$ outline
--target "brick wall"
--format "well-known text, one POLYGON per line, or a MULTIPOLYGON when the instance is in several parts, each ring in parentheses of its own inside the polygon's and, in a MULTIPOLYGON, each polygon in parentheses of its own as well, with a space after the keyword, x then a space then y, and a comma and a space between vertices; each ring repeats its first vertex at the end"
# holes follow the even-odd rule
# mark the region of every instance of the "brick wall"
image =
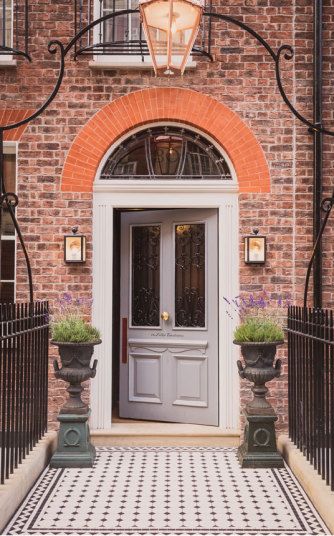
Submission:
MULTIPOLYGON (((243 192, 240 196, 240 237, 256 227, 268 236, 268 259, 265 267, 245 266, 241 259, 240 268, 241 291, 247 294, 266 291, 274 300, 281 296, 301 301, 306 264, 310 254, 312 242, 312 135, 293 118, 280 97, 276 87, 273 63, 263 49, 241 30, 221 22, 213 24, 213 63, 199 58, 197 69, 172 80, 155 78, 152 71, 96 71, 89 68, 87 57, 69 61, 61 91, 51 106, 23 132, 19 147, 19 183, 20 205, 18 213, 33 265, 37 299, 48 298, 54 305, 66 290, 78 296, 91 298, 92 220, 92 192, 62 191, 60 183, 66 157, 74 140, 93 115, 116 98, 143 89, 158 87, 190 88, 216 99, 237 114, 252 132, 262 147, 269 167, 271 183, 271 193, 243 192), (63 234, 77 223, 88 238, 87 262, 85 266, 68 266, 63 263, 63 234)), ((297 50, 293 61, 284 62, 284 84, 288 94, 297 93, 296 104, 301 112, 312 117, 312 0, 226 0, 215 4, 216 8, 249 24, 263 35, 275 50, 283 43, 292 44, 297 50)), ((17 69, 1 71, 1 102, 13 109, 35 109, 51 90, 56 79, 58 66, 57 57, 48 55, 46 44, 50 38, 70 39, 72 29, 72 0, 40 0, 31 3, 32 66, 21 60, 17 69)), ((325 0, 326 33, 324 106, 327 121, 333 120, 333 64, 329 56, 333 53, 334 33, 333 0, 325 0)), ((271 398, 279 415, 279 428, 284 429, 287 423, 287 388, 286 367, 284 363, 284 376, 271 384, 271 398)), ((331 225, 326 233, 324 261, 326 306, 333 305, 333 233, 331 225)), ((64 397, 63 383, 54 380, 50 371, 50 422, 55 423, 58 408, 64 397)), ((333 166, 333 140, 325 141, 325 190, 330 191, 333 166)), ((18 300, 26 297, 26 278, 23 257, 18 255, 18 300)), ((242 382, 242 404, 249 396, 249 386, 242 382)), ((240 255, 242 260, 242 242, 240 238, 240 255)))

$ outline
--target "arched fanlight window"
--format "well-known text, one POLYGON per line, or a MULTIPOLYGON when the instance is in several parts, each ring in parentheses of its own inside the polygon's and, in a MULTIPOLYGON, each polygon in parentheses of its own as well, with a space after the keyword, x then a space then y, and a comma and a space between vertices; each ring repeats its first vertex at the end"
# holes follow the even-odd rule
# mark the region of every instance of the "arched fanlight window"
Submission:
POLYGON ((125 179, 134 180, 139 179, 204 180, 232 180, 231 173, 226 161, 213 144, 199 134, 183 128, 169 126, 155 127, 134 134, 117 147, 108 158, 101 175, 101 180, 125 179))

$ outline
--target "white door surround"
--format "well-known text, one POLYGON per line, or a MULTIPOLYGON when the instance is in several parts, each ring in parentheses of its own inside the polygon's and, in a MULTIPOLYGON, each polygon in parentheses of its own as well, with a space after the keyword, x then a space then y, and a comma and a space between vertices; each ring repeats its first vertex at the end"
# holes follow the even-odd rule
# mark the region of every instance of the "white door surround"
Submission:
POLYGON ((98 359, 97 375, 91 384, 91 428, 97 430, 110 429, 112 422, 112 356, 113 252, 113 209, 132 208, 162 209, 167 208, 216 208, 218 212, 218 235, 219 325, 219 426, 225 430, 236 430, 239 426, 239 379, 236 365, 238 350, 233 344, 233 333, 237 320, 227 315, 224 297, 233 298, 239 294, 239 234, 237 181, 186 181, 143 181, 134 183, 127 181, 98 181, 104 159, 99 169, 94 187, 93 206, 93 323, 101 330, 102 344, 96 347, 94 356, 98 359))

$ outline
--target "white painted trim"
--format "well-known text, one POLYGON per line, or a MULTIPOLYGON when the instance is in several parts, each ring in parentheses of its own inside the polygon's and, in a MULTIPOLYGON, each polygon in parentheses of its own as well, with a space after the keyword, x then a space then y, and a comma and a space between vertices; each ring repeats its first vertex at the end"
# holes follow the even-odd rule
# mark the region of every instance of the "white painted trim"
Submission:
MULTIPOLYGON (((117 56, 111 55, 101 56, 95 55, 94 58, 96 59, 89 61, 89 67, 93 70, 132 70, 139 71, 144 70, 153 69, 153 64, 150 56, 144 56, 144 61, 142 61, 142 57, 138 55, 129 55, 117 56), (102 58, 106 58, 103 62, 102 58)), ((189 59, 185 67, 185 71, 191 70, 195 70, 197 66, 197 62, 193 60, 189 59)))
POLYGON ((218 213, 218 231, 219 243, 218 248, 219 312, 219 373, 220 405, 219 418, 220 426, 226 429, 239 429, 240 408, 239 379, 236 368, 237 359, 239 354, 238 349, 233 343, 233 334, 239 320, 227 314, 224 297, 235 297, 239 295, 239 221, 238 196, 234 195, 226 196, 219 206, 218 213))
POLYGON ((93 322, 100 329, 102 336, 102 344, 96 347, 94 357, 98 359, 97 376, 92 382, 91 397, 92 421, 94 429, 104 429, 110 427, 111 421, 112 395, 112 384, 111 380, 112 368, 112 322, 113 288, 112 272, 113 260, 113 206, 104 200, 104 196, 94 196, 93 207, 93 242, 94 246, 93 267, 93 322), (110 243, 110 247, 105 246, 110 243))
POLYGON ((232 193, 238 193, 238 185, 231 181, 214 181, 204 180, 193 181, 183 180, 175 181, 173 180, 165 181, 156 180, 152 181, 132 180, 122 181, 114 180, 106 181, 94 183, 94 192, 102 193, 107 192, 125 193, 129 192, 134 193, 139 193, 146 192, 150 193, 154 191, 161 193, 169 193, 172 191, 176 193, 188 193, 190 190, 199 193, 206 193, 208 192, 218 194, 225 192, 232 193))
POLYGON ((16 141, 4 141, 4 154, 17 154, 18 152, 18 142, 16 141))
MULTIPOLYGON (((13 193, 18 193, 18 141, 4 141, 3 146, 4 154, 13 154, 16 156, 15 161, 15 192, 13 193)), ((17 281, 17 235, 16 230, 14 235, 2 235, 0 240, 10 240, 15 242, 14 261, 14 280, 6 280, 2 279, 1 282, 6 283, 14 283, 14 302, 16 301, 17 281)))
POLYGON ((138 188, 136 194, 125 184, 123 189, 106 191, 95 188, 93 208, 93 322, 101 331, 103 343, 96 350, 98 360, 97 377, 92 382, 92 428, 96 430, 109 429, 111 425, 112 391, 112 278, 113 210, 117 208, 218 208, 219 244, 219 381, 219 426, 226 430, 234 430, 239 428, 239 384, 236 366, 237 348, 232 344, 234 330, 237 319, 231 319, 226 312, 223 297, 236 297, 239 292, 239 250, 238 197, 235 192, 194 190, 190 185, 182 190, 175 190, 172 185, 162 193, 152 183, 144 189, 138 188))
POLYGON ((171 340, 170 338, 156 337, 153 341, 150 339, 129 339, 128 342, 129 346, 137 348, 143 347, 144 348, 148 347, 169 348, 189 348, 191 351, 195 348, 206 349, 208 345, 208 340, 181 340, 183 341, 175 340, 171 340))
POLYGON ((101 331, 103 343, 96 348, 99 360, 97 376, 92 383, 92 429, 110 429, 112 417, 112 347, 113 235, 113 210, 117 208, 149 208, 153 209, 170 208, 218 208, 218 223, 219 330, 219 427, 229 430, 239 429, 239 381, 236 366, 238 351, 232 342, 237 319, 233 319, 226 313, 224 297, 235 298, 239 293, 239 246, 238 181, 232 162, 222 147, 207 134, 193 127, 190 129, 205 137, 214 145, 225 158, 231 172, 232 180, 228 181, 165 181, 161 180, 157 181, 101 181, 100 175, 107 160, 114 149, 123 141, 136 132, 158 125, 191 127, 183 123, 162 121, 140 126, 127 133, 111 146, 102 159, 97 171, 94 185, 93 208, 93 322, 101 331))
POLYGON ((13 60, 12 57, 12 55, 1 55, 0 53, 0 69, 3 68, 3 69, 12 68, 16 68, 17 66, 17 60, 13 60))

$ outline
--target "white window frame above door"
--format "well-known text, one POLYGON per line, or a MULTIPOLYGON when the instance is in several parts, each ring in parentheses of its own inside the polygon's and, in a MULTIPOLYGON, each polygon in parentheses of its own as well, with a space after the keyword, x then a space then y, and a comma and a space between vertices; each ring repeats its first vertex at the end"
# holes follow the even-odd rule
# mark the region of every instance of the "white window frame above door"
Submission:
MULTIPOLYGON (((233 345, 233 333, 239 318, 227 314, 224 297, 233 298, 239 294, 239 235, 238 188, 235 171, 227 156, 227 161, 230 166, 232 181, 151 181, 130 181, 100 181, 99 177, 104 164, 113 148, 112 147, 101 163, 96 175, 93 198, 93 322, 101 330, 102 342, 96 349, 98 361, 97 375, 91 385, 91 404, 92 410, 91 425, 93 429, 110 429, 112 422, 112 346, 113 298, 113 221, 114 209, 131 208, 161 209, 168 208, 181 209, 214 208, 218 209, 218 235, 219 319, 219 427, 227 431, 239 430, 239 378, 236 365, 239 349, 233 345)), ((219 149, 225 157, 224 151, 219 149)))

